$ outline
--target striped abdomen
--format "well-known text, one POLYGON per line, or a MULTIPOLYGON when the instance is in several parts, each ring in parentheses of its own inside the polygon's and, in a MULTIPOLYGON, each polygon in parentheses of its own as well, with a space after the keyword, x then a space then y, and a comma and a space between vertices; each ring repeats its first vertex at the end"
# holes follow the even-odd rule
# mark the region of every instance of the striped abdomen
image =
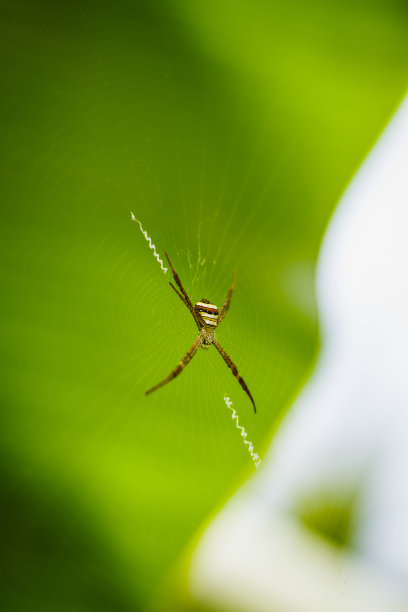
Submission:
POLYGON ((211 327, 216 327, 218 324, 218 308, 214 305, 207 301, 202 301, 196 303, 195 307, 204 321, 205 325, 211 327))

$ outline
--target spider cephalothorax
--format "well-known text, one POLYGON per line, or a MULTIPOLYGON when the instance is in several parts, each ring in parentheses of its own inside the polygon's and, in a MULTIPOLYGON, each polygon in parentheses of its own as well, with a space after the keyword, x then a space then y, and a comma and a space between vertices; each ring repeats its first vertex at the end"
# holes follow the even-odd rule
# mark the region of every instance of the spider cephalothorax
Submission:
POLYGON ((232 284, 225 301, 219 312, 217 307, 208 300, 204 298, 193 306, 191 301, 188 295, 184 289, 178 276, 165 250, 166 257, 172 271, 174 279, 181 292, 181 294, 170 281, 171 286, 191 313, 197 325, 200 332, 194 343, 186 354, 169 376, 147 391, 146 395, 160 388, 180 374, 183 369, 192 359, 200 346, 204 349, 208 349, 213 343, 216 348, 250 399, 256 412, 255 402, 245 382, 238 372, 237 368, 229 356, 219 343, 215 336, 215 330, 222 321, 226 315, 229 307, 231 297, 235 286, 236 276, 235 271, 232 284))

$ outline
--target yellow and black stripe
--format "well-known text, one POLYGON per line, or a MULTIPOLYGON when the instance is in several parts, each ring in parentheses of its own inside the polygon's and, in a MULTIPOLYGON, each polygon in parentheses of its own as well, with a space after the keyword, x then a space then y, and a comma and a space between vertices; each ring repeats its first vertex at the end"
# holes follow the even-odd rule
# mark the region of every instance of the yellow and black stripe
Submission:
POLYGON ((202 302, 197 302, 195 306, 197 311, 198 311, 206 326, 213 327, 217 327, 218 323, 218 307, 208 302, 200 301, 202 302))

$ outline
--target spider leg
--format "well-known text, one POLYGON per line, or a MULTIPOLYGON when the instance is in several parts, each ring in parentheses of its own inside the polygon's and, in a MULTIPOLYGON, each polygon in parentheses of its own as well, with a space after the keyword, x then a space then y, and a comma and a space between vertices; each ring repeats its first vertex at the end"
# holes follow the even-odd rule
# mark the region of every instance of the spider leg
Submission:
POLYGON ((190 299, 181 282, 178 275, 175 270, 173 266, 165 249, 164 250, 165 254, 168 262, 173 274, 174 279, 176 283, 184 297, 188 305, 192 308, 192 304, 190 299))
POLYGON ((164 379, 153 387, 146 391, 145 395, 147 395, 158 389, 166 384, 179 375, 185 367, 192 359, 203 342, 204 338, 200 333, 195 341, 183 358, 178 364, 174 370, 164 379))
POLYGON ((170 281, 169 283, 171 287, 172 287, 179 297, 189 310, 192 315, 193 316, 198 327, 200 330, 203 326, 203 324, 200 325, 195 312, 194 311, 188 304, 185 299, 174 286, 170 281))
POLYGON ((226 363, 229 368, 231 369, 233 374, 237 379, 243 389, 249 397, 252 403, 254 408, 254 412, 256 413, 256 408, 254 400, 244 380, 240 375, 236 366, 227 353, 222 347, 216 338, 214 338, 213 343, 220 354, 226 363))
POLYGON ((199 316, 195 311, 192 303, 180 280, 180 279, 173 266, 165 249, 164 250, 165 254, 168 262, 173 274, 173 277, 182 294, 183 299, 180 294, 176 289, 170 282, 170 284, 179 296, 184 302, 190 311, 199 329, 201 329, 204 325, 199 316))
POLYGON ((232 284, 230 290, 229 290, 225 301, 223 305, 220 310, 218 320, 218 325, 220 324, 225 317, 229 308, 230 302, 231 297, 235 287, 236 279, 236 271, 234 271, 233 279, 232 284))

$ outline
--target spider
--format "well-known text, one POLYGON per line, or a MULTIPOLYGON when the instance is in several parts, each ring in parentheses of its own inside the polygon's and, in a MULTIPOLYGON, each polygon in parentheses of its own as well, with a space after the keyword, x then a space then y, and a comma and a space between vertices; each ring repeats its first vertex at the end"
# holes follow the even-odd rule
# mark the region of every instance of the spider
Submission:
POLYGON ((256 409, 254 400, 245 382, 239 373, 237 367, 215 337, 215 330, 225 317, 229 308, 231 297, 235 286, 236 278, 236 272, 234 271, 233 281, 221 310, 219 312, 217 307, 205 298, 193 305, 178 276, 172 264, 166 251, 164 250, 168 262, 173 274, 173 277, 180 291, 170 282, 171 286, 188 309, 193 317, 199 330, 199 334, 193 344, 173 371, 164 379, 146 392, 147 395, 160 388, 178 376, 195 355, 199 347, 207 349, 213 344, 235 376, 243 389, 249 397, 253 405, 254 411, 256 414, 256 409))

